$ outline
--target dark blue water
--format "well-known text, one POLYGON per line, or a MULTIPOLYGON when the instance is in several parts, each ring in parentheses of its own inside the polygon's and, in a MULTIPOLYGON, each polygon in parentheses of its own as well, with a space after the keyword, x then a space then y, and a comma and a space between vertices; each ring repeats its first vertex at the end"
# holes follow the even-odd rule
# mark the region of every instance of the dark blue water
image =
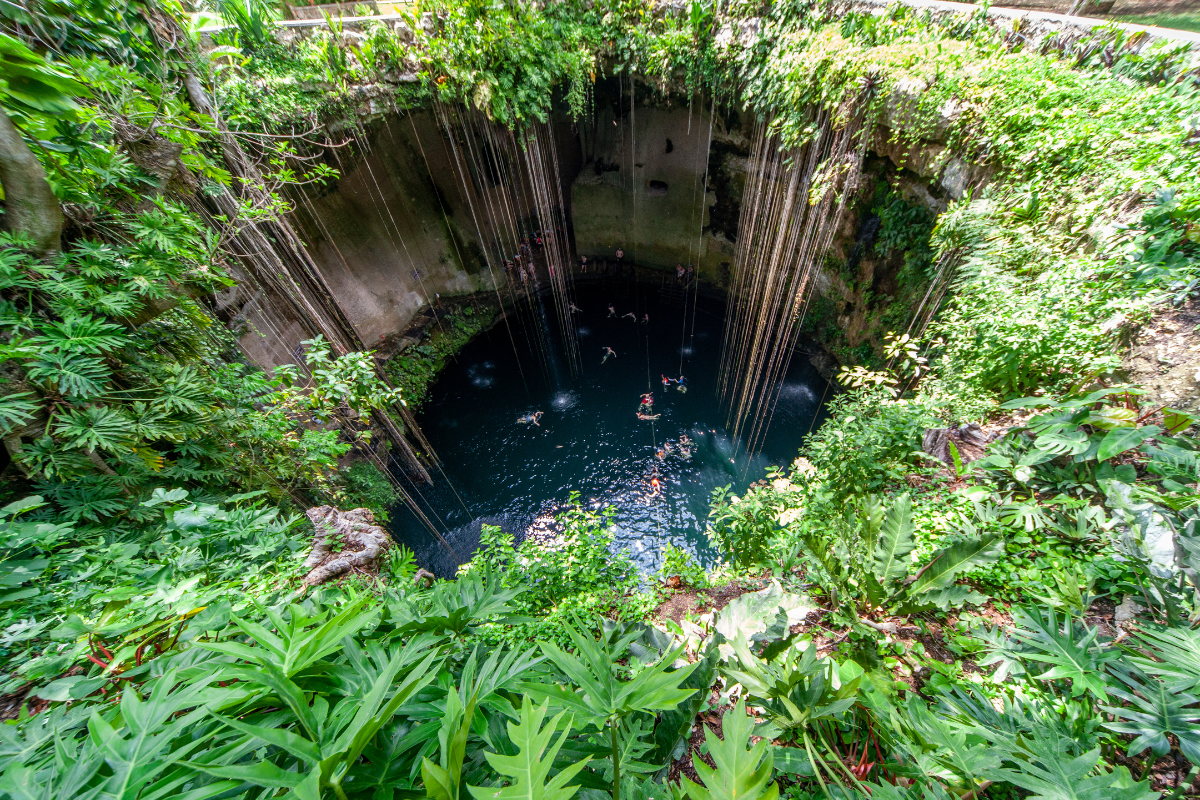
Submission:
POLYGON ((399 505, 393 513, 393 535, 415 551, 419 562, 442 575, 453 574, 457 562, 468 560, 477 545, 481 521, 499 525, 519 539, 538 517, 553 512, 577 490, 588 507, 615 506, 616 539, 646 571, 657 569, 666 542, 693 553, 707 567, 718 559, 705 534, 711 494, 718 487, 732 484, 739 491, 762 476, 768 465, 790 463, 818 414, 827 386, 800 351, 794 356, 769 432, 754 455, 728 435, 716 387, 724 302, 689 296, 686 307, 660 301, 655 286, 594 282, 574 286, 581 370, 573 378, 549 295, 509 316, 511 334, 502 322, 467 345, 440 375, 418 420, 441 460, 444 475, 436 474, 437 486, 420 489, 427 514, 457 553, 453 558, 411 512, 399 505), (639 397, 652 390, 656 421, 638 420, 639 397), (687 377, 687 393, 662 388, 661 375, 676 378, 687 377), (680 457, 677 446, 683 433, 693 440, 692 457, 680 457), (538 426, 518 422, 519 417, 542 411, 538 426), (633 311, 639 321, 607 315, 610 301, 620 315, 633 311), (605 346, 618 354, 601 364, 605 346), (656 493, 649 482, 657 475, 662 488, 656 493))

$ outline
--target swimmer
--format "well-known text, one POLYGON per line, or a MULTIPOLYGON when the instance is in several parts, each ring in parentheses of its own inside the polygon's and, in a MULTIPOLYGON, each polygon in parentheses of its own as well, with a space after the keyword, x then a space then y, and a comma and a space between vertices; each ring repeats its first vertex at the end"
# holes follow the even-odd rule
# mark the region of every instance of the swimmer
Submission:
POLYGON ((531 424, 540 427, 539 419, 543 414, 545 412, 539 411, 531 414, 524 415, 517 420, 518 424, 531 424))
POLYGON ((648 414, 641 411, 637 412, 638 420, 651 421, 656 420, 660 418, 662 414, 648 414))
POLYGON ((617 354, 615 352, 611 347, 603 347, 605 352, 602 360, 602 364, 606 363, 609 358, 616 358, 617 354))
POLYGON ((581 313, 581 309, 574 304, 574 303, 569 301, 569 311, 572 313, 581 313))
POLYGON ((646 393, 641 396, 641 405, 646 406, 653 406, 653 393, 646 393))
POLYGON ((668 378, 664 375, 660 375, 664 389, 664 391, 668 389, 670 383, 673 379, 668 378))
POLYGON ((652 495, 658 495, 661 490, 661 485, 658 478, 657 474, 654 474, 650 480, 650 484, 652 491, 652 495))
POLYGON ((642 320, 642 324, 648 324, 649 320, 649 317, 647 312, 642 320))
POLYGON ((622 319, 626 317, 630 318, 636 322, 637 320, 636 316, 632 311, 621 316, 622 319))
POLYGON ((693 443, 685 432, 680 437, 679 443, 677 445, 680 457, 685 460, 689 460, 693 454, 693 443))
POLYGON ((677 385, 677 391, 681 393, 687 393, 687 381, 686 376, 680 375, 678 379, 675 381, 677 385))
POLYGON ((616 316, 615 308, 611 303, 608 307, 609 312, 608 317, 612 318, 616 316))

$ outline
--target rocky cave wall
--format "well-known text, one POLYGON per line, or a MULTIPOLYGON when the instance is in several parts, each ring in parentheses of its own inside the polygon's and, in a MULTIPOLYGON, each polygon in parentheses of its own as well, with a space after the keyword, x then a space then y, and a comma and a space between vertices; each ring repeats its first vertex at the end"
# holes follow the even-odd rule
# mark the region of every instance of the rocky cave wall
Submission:
POLYGON ((749 140, 738 115, 713 114, 708 97, 667 96, 639 82, 632 93, 627 82, 611 78, 596 84, 595 115, 577 125, 583 164, 571 187, 576 250, 591 261, 613 258, 618 247, 639 265, 671 270, 678 264, 693 265, 704 280, 724 285, 735 253, 737 212, 744 187, 749 140))
MULTIPOLYGON (((441 298, 494 291, 481 241, 491 239, 485 199, 462 184, 452 142, 430 111, 374 113, 347 146, 334 151, 329 162, 341 172, 337 180, 295 196, 295 220, 331 291, 369 348, 404 331, 421 308, 441 298)), ((670 270, 677 264, 694 264, 702 279, 720 288, 727 285, 737 242, 737 221, 748 169, 750 115, 720 110, 712 117, 710 101, 660 93, 639 83, 632 110, 628 86, 610 78, 597 84, 594 115, 577 123, 560 114, 553 125, 570 237, 576 254, 610 261, 619 247, 640 265, 670 270)), ((896 133, 904 130, 919 87, 900 86, 896 89, 870 143, 869 169, 816 283, 820 298, 853 345, 877 334, 872 318, 880 308, 866 299, 885 297, 895 270, 867 253, 855 257, 872 191, 881 177, 936 215, 969 188, 987 181, 987 169, 966 163, 945 149, 946 134, 960 109, 949 105, 923 141, 904 144, 896 133)), ((254 359, 265 366, 295 361, 294 343, 305 337, 298 321, 287 317, 284 304, 235 286, 218 301, 246 324, 243 344, 254 359)), ((491 194, 502 191, 495 176, 484 175, 479 182, 491 194)), ((492 265, 497 278, 503 281, 501 267, 492 265)))

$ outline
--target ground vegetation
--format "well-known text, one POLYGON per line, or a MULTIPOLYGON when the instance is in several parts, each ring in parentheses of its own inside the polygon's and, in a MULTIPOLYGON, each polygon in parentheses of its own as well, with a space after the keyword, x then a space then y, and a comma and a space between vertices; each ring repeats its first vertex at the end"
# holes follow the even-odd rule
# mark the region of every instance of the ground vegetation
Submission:
POLYGON ((14 215, 31 164, 4 151, 5 235, 0 244, 0 421, 10 462, 0 516, 0 648, 6 674, 0 731, 0 791, 13 798, 474 798, 716 800, 867 796, 875 798, 1141 798, 1194 795, 1200 760, 1200 546, 1194 418, 1118 380, 1120 336, 1168 305, 1186 303, 1197 287, 1197 87, 1183 52, 1132 50, 1115 30, 1075 47, 1033 54, 972 17, 941 27, 898 5, 882 15, 833 15, 817 4, 669 6, 607 0, 588 4, 436 4, 402 36, 383 25, 356 39, 332 27, 289 47, 276 43, 265 4, 222 5, 231 25, 215 51, 192 48, 180 8, 131 2, 0 10, 0 103, 58 199, 63 228, 14 215), (847 365, 844 393, 796 460, 743 493, 714 496, 710 533, 728 563, 712 572, 669 552, 663 576, 638 576, 613 547, 604 512, 575 507, 563 514, 557 543, 516 545, 491 528, 476 559, 453 581, 422 576, 403 547, 384 548, 382 569, 310 587, 302 579, 314 533, 298 512, 311 504, 384 503, 377 476, 336 469, 338 458, 372 444, 362 419, 404 397, 380 380, 368 352, 340 353, 321 337, 305 342, 304 368, 267 375, 246 362, 203 298, 235 277, 230 231, 287 210, 287 185, 323 179, 270 137, 353 107, 355 90, 396 70, 418 78, 394 84, 395 103, 470 102, 507 125, 546 117, 556 99, 583 114, 593 74, 632 71, 774 115, 784 141, 800 142, 814 107, 837 113, 853 95, 881 116, 903 94, 910 121, 893 132, 917 145, 938 126, 949 152, 989 167, 994 180, 950 204, 913 272, 950 287, 939 315, 882 339, 884 360, 847 365), (271 177, 247 195, 217 153, 240 135, 271 177), (723 605, 676 618, 659 611, 672 594, 716 586, 723 605), (181 98, 188 79, 207 85, 229 130, 181 98), (202 201, 229 193, 239 198, 220 219, 202 201), (986 447, 969 444, 961 423, 978 422, 986 447), (925 447, 929 431, 942 431, 946 457, 925 447))

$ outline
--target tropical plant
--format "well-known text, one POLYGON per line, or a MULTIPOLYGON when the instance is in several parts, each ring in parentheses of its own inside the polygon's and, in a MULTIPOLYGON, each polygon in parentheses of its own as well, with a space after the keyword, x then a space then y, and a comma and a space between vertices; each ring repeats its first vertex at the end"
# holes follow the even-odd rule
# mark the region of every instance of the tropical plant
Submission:
POLYGON ((744 702, 740 699, 723 719, 723 739, 718 739, 707 726, 704 730, 705 742, 716 767, 710 766, 697 756, 693 756, 692 763, 703 784, 699 785, 685 777, 682 784, 685 794, 693 800, 775 800, 779 795, 778 785, 771 781, 773 761, 772 750, 765 739, 748 747, 754 727, 753 718, 747 714, 744 702))

